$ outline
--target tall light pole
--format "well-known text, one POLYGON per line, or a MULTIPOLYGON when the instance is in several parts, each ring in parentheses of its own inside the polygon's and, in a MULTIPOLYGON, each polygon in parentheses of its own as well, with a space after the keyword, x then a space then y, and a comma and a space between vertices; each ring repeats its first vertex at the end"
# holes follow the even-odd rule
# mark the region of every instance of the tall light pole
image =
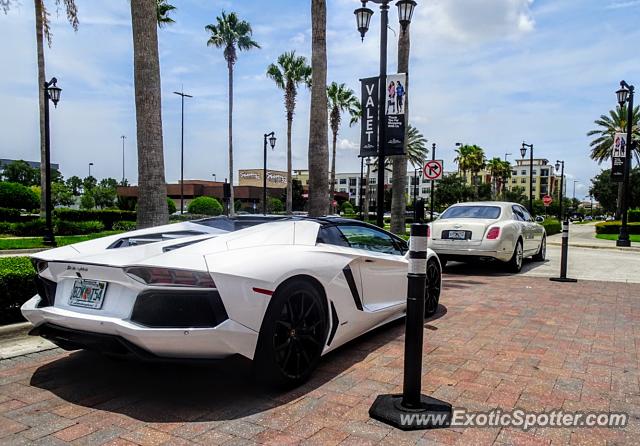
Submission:
POLYGON ((513 154, 511 153, 505 153, 504 161, 506 162, 507 161, 507 157, 513 154))
POLYGON ((192 98, 192 96, 181 91, 182 92, 173 92, 181 97, 181 166, 180 195, 181 193, 180 202, 180 211, 182 215, 184 212, 184 97, 192 98))
POLYGON ((276 139, 274 131, 264 134, 264 155, 263 178, 263 214, 267 216, 267 141, 273 150, 276 144, 276 139))
MULTIPOLYGON (((376 224, 380 227, 384 227, 384 195, 386 127, 386 99, 387 57, 388 13, 390 0, 367 0, 373 2, 380 5, 381 18, 380 55, 379 89, 378 120, 379 133, 377 191, 377 207, 376 224)), ((366 7, 367 1, 362 0, 362 7, 353 11, 356 17, 358 30, 363 41, 369 26, 374 11, 366 7)), ((416 3, 414 0, 399 0, 397 4, 400 24, 404 33, 410 23, 416 3)))
POLYGON ((528 144, 523 141, 522 146, 520 150, 523 160, 527 152, 528 147, 530 151, 529 186, 529 213, 533 216, 533 156, 534 148, 533 144, 528 144))
POLYGON ((92 162, 91 161, 88 165, 88 176, 91 177, 91 167, 95 164, 92 162))
POLYGON ((635 147, 635 143, 633 140, 633 133, 634 93, 635 89, 633 85, 628 84, 623 79, 620 83, 620 88, 616 93, 620 107, 623 108, 627 103, 627 141, 625 155, 625 164, 623 180, 622 214, 622 218, 619 236, 616 242, 616 246, 625 247, 630 247, 631 243, 629 237, 627 221, 628 223, 629 189, 629 182, 631 166, 631 154, 635 147))
POLYGON ((581 183, 577 180, 573 180, 573 202, 575 202, 576 198, 576 194, 575 196, 576 190, 576 183, 581 183))
POLYGON ((43 239, 44 244, 50 246, 55 246, 56 244, 53 228, 52 219, 51 179, 51 164, 50 157, 51 150, 50 143, 49 100, 51 100, 56 108, 60 98, 61 88, 57 87, 57 80, 54 76, 49 82, 45 82, 43 86, 44 104, 45 130, 45 208, 45 229, 43 239))
POLYGON ((563 219, 563 204, 564 182, 564 161, 557 160, 555 166, 556 171, 561 170, 561 174, 559 194, 559 218, 562 223, 563 219))
POLYGON ((127 136, 123 135, 121 136, 122 142, 122 184, 124 187, 125 183, 125 141, 126 137, 127 136))

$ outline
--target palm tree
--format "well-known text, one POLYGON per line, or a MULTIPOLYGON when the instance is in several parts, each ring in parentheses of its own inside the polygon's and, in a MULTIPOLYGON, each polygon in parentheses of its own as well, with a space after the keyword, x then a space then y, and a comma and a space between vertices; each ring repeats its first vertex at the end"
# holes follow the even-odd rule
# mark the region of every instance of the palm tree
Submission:
POLYGON ((345 84, 339 84, 333 82, 327 88, 328 107, 330 110, 329 119, 332 132, 332 155, 329 198, 333 200, 335 189, 335 175, 337 144, 337 137, 341 123, 341 113, 348 112, 351 118, 350 125, 352 125, 358 121, 361 113, 360 101, 356 96, 353 90, 347 88, 345 84))
POLYGON ((158 26, 161 28, 168 24, 172 24, 176 21, 169 17, 169 13, 176 10, 177 8, 171 4, 167 3, 167 0, 157 0, 157 18, 158 26))
POLYGON ((279 56, 276 64, 270 64, 267 69, 267 76, 275 82, 276 86, 284 91, 284 98, 287 121, 287 180, 286 211, 289 215, 292 211, 292 125, 299 85, 303 83, 309 87, 311 86, 311 75, 312 69, 308 64, 306 58, 302 56, 296 56, 295 51, 286 52, 279 56))
MULTIPOLYGON (((413 168, 421 168, 424 164, 429 152, 427 145, 428 141, 419 130, 410 124, 407 128, 407 137, 405 138, 406 144, 406 155, 407 161, 411 164, 413 168)), ((385 169, 391 171, 390 166, 393 162, 390 156, 385 159, 385 169)), ((377 158, 374 163, 374 170, 377 170, 377 158)), ((405 167, 404 174, 406 178, 407 169, 405 167)))
POLYGON ((473 152, 472 147, 467 145, 463 145, 454 150, 457 155, 454 160, 458 165, 458 171, 462 173, 466 182, 467 172, 469 169, 473 152))
POLYGON ((168 220, 168 210, 166 202, 166 185, 164 171, 163 142, 161 106, 161 90, 157 27, 157 0, 131 0, 131 10, 134 56, 134 73, 138 160, 138 202, 137 223, 138 229, 165 224, 168 220))
POLYGON ((260 48, 260 46, 252 37, 252 30, 251 26, 247 21, 239 20, 238 16, 233 12, 227 14, 223 11, 221 16, 216 17, 217 25, 209 24, 204 28, 211 33, 206 45, 218 48, 223 48, 223 54, 227 63, 228 73, 228 136, 229 166, 230 198, 229 215, 235 214, 234 205, 233 171, 233 69, 237 59, 237 51, 247 51, 253 48, 260 48))
MULTIPOLYGON (((404 235, 406 231, 405 221, 406 201, 405 192, 406 188, 407 166, 407 155, 401 155, 392 157, 393 168, 391 198, 391 215, 390 228, 393 233, 404 235)), ((406 29, 401 32, 398 41, 398 58, 397 63, 398 69, 398 73, 409 73, 410 35, 410 24, 406 29)), ((409 152, 409 127, 405 131, 405 153, 409 152)), ((405 119, 408 121, 409 114, 408 101, 405 101, 405 119)), ((409 89, 408 80, 405 84, 405 88, 409 89)))
POLYGON ((328 210, 328 128, 328 107, 326 94, 327 74, 326 27, 326 0, 311 0, 312 35, 312 60, 313 82, 311 89, 308 159, 309 167, 309 190, 308 211, 310 216, 318 216, 325 215, 328 210))
POLYGON ((507 182, 511 178, 512 172, 511 164, 506 160, 502 162, 502 167, 498 174, 498 182, 497 193, 500 194, 502 193, 507 182))
POLYGON ((484 150, 480 147, 476 145, 473 145, 468 162, 468 166, 471 173, 472 184, 474 185, 475 189, 476 197, 477 195, 479 185, 477 176, 480 171, 485 168, 486 164, 486 158, 484 154, 484 150))
MULTIPOLYGON (((600 164, 610 159, 612 155, 615 133, 625 132, 628 117, 627 108, 618 106, 615 110, 610 110, 608 115, 602 115, 594 122, 599 128, 588 132, 587 136, 594 137, 590 144, 591 148, 591 152, 590 157, 600 164)), ((640 120, 640 106, 636 106, 633 111, 633 141, 636 142, 634 154, 638 161, 640 150, 640 128, 639 124, 640 120)), ((620 182, 618 188, 617 210, 616 215, 619 219, 621 212, 622 197, 624 192, 624 185, 620 182)))
POLYGON ((503 162, 500 157, 495 157, 488 161, 486 166, 488 171, 490 172, 491 178, 491 184, 492 188, 491 192, 493 197, 497 196, 497 192, 498 186, 497 188, 498 180, 502 173, 503 167, 504 169, 503 162))

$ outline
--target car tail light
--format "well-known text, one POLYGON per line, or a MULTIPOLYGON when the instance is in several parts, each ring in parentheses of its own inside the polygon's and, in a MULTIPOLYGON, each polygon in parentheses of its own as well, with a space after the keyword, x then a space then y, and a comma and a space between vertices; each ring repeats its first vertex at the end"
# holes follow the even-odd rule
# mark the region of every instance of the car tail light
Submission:
POLYGON ((216 288, 215 282, 207 272, 188 270, 148 267, 130 267, 125 269, 125 273, 134 280, 148 285, 186 287, 209 288, 216 288))
POLYGON ((500 228, 498 227, 491 227, 487 233, 487 234, 486 238, 490 240, 496 239, 499 237, 500 233, 500 228))

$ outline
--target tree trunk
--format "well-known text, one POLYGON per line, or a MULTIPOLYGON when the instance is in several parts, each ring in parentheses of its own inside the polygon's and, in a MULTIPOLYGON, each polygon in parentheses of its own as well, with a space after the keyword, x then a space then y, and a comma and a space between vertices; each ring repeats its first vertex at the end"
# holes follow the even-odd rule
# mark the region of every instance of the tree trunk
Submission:
POLYGON ((310 216, 319 216, 326 215, 328 208, 328 118, 328 109, 326 92, 327 76, 326 29, 326 0, 312 0, 311 6, 312 28, 312 61, 313 83, 311 89, 311 95, 308 157, 309 165, 309 195, 308 210, 310 216))
POLYGON ((332 151, 331 172, 329 190, 330 209, 332 209, 335 214, 335 209, 333 205, 335 192, 335 184, 336 164, 337 142, 337 131, 333 130, 332 133, 332 151))
POLYGON ((292 214, 292 196, 293 192, 292 187, 292 130, 293 112, 288 112, 287 115, 287 182, 286 205, 286 214, 292 214))
MULTIPOLYGON (((405 193, 407 186, 407 155, 393 157, 392 201, 391 206, 391 222, 390 229, 392 233, 403 235, 406 233, 405 219, 406 203, 406 198, 405 193)), ((407 77, 405 86, 407 93, 409 90, 409 65, 410 43, 410 25, 408 25, 406 31, 400 31, 400 35, 398 41, 398 73, 407 73, 407 77)), ((408 99, 409 95, 405 95, 405 145, 404 150, 406 155, 407 147, 407 132, 409 121, 409 103, 408 99)))
POLYGON ((229 172, 230 194, 228 206, 230 217, 235 214, 234 192, 233 161, 233 64, 228 61, 228 140, 229 172))
POLYGON ((134 70, 138 163, 138 195, 137 220, 139 229, 168 223, 168 213, 166 187, 164 168, 161 108, 161 86, 158 48, 156 0, 131 0, 131 9, 134 57, 134 70))
POLYGON ((40 184, 41 188, 40 213, 43 217, 46 211, 45 207, 46 187, 46 159, 45 136, 45 124, 44 109, 45 105, 43 88, 46 81, 44 47, 43 12, 44 14, 42 0, 34 0, 35 18, 36 33, 37 55, 38 83, 39 119, 40 141, 40 184))

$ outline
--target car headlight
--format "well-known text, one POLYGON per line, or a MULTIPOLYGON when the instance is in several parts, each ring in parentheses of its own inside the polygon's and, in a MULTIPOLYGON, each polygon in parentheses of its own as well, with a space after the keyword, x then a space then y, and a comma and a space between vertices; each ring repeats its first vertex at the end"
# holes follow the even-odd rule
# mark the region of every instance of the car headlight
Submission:
POLYGON ((153 267, 129 267, 124 269, 125 273, 134 280, 148 285, 167 286, 186 287, 209 288, 216 288, 215 282, 207 272, 188 270, 153 267))

